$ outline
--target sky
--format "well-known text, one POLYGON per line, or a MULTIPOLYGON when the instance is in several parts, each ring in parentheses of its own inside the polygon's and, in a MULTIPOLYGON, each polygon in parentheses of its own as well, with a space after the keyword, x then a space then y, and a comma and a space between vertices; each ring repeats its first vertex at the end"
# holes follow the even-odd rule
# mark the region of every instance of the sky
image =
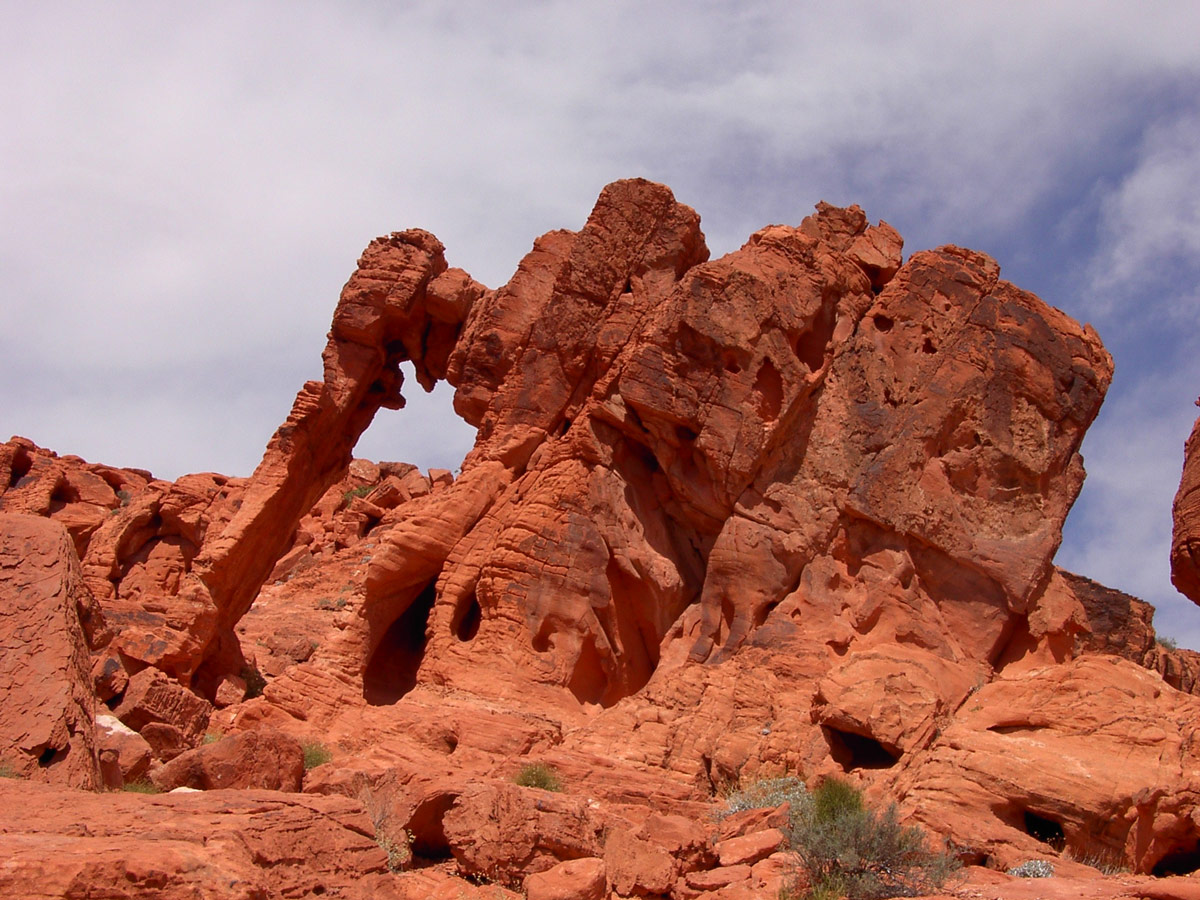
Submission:
MULTIPOLYGON (((539 233, 581 226, 605 183, 636 175, 665 183, 698 213, 715 257, 768 223, 798 224, 818 200, 861 207, 900 230, 908 252, 954 242, 995 256, 1006 278, 1098 329, 1117 365, 1108 400, 1082 447, 1089 478, 1067 524, 1058 564, 1154 603, 1159 633, 1200 649, 1200 611, 1169 584, 1170 511, 1200 388, 1200 10, 1196 2, 658 2, 171 2, 0 3, 0 430, 91 461, 149 469, 165 479, 198 470, 248 476, 305 378, 320 378, 320 354, 339 291, 372 237, 415 226, 435 232, 449 260, 492 288, 506 282, 539 233)), ((355 454, 456 469, 474 436, 453 414, 446 385, 428 396, 409 378, 405 411, 380 413, 355 454)))

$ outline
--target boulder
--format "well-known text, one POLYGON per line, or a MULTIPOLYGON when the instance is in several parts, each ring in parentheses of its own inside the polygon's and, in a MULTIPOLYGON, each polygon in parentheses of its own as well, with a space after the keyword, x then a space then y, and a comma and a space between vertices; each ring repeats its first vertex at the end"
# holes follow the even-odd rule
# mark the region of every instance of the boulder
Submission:
POLYGON ((201 790, 229 788, 300 791, 304 775, 304 753, 300 742, 291 736, 268 728, 234 734, 179 754, 151 774, 151 781, 164 792, 185 786, 201 790))

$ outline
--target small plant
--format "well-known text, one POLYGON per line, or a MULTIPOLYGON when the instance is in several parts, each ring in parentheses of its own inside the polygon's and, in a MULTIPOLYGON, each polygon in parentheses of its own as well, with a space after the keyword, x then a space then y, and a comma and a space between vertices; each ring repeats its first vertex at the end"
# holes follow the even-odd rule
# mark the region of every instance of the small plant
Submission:
POLYGON ((720 821, 730 815, 746 810, 763 808, 772 809, 787 803, 794 807, 807 801, 808 794, 805 782, 796 776, 779 776, 756 779, 743 784, 739 783, 735 786, 728 785, 721 792, 723 799, 722 806, 712 815, 716 821, 720 821))
POLYGON ((305 772, 327 763, 332 759, 332 753, 324 744, 318 741, 306 741, 302 745, 305 772))
POLYGON ((1101 850, 1081 853, 1068 847, 1065 854, 1067 858, 1096 869, 1105 875, 1111 876, 1130 873, 1130 867, 1120 853, 1112 850, 1101 850))
POLYGON ((386 833, 377 832, 376 842, 387 855, 387 865, 390 872, 397 872, 403 870, 411 863, 413 855, 412 848, 414 837, 410 830, 402 829, 398 839, 386 833))
POLYGON ((395 872, 403 870, 411 863, 413 856, 412 848, 415 840, 413 832, 407 828, 395 829, 390 824, 390 811, 387 804, 375 795, 369 786, 365 784, 360 789, 359 798, 373 823, 376 843, 387 854, 387 864, 390 871, 395 872))
POLYGON ((915 826, 901 826, 894 803, 879 814, 865 806, 860 790, 839 779, 828 778, 805 801, 793 805, 789 816, 788 845, 808 875, 808 900, 831 900, 844 897, 855 900, 935 893, 959 865, 950 853, 929 850, 926 834, 915 826))
POLYGON ((121 489, 116 492, 116 497, 118 498, 120 507, 124 507, 128 506, 131 500, 131 495, 129 491, 121 489))
POLYGON ((543 763, 531 763, 523 766, 514 779, 514 783, 522 787, 530 787, 555 792, 560 792, 564 789, 562 781, 555 768, 543 763))
POLYGON ((6 760, 0 760, 0 778, 19 779, 24 777, 22 773, 13 764, 6 760))
POLYGON ((265 689, 267 683, 265 678, 261 673, 256 666, 250 663, 246 663, 240 671, 240 676, 246 684, 245 694, 243 699, 250 699, 258 697, 262 695, 265 689))
POLYGON ((1157 644, 1161 647, 1168 650, 1174 650, 1178 649, 1177 641, 1172 638, 1160 635, 1156 637, 1157 644))
POLYGON ((373 488, 369 485, 361 485, 345 492, 343 496, 343 508, 348 507, 355 498, 359 497, 363 497, 370 493, 373 488))
POLYGON ((215 731, 205 732, 202 741, 202 745, 209 745, 215 743, 223 738, 224 736, 221 732, 215 731))
POLYGON ((1027 861, 1015 867, 1008 869, 1006 873, 1011 876, 1022 878, 1043 878, 1054 877, 1054 867, 1049 861, 1038 859, 1027 861))
POLYGON ((161 793, 161 789, 148 779, 143 778, 134 781, 125 783, 121 790, 125 792, 143 794, 157 794, 161 793))

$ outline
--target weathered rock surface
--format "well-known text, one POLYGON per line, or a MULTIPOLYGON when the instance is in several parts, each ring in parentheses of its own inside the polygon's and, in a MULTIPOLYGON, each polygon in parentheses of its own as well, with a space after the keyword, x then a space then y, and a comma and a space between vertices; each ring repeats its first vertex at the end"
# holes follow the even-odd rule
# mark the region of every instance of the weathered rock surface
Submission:
POLYGON ((88 649, 80 619, 88 614, 90 601, 80 577, 78 560, 71 540, 61 524, 36 516, 0 514, 0 699, 0 764, 23 777, 83 788, 96 788, 100 782, 94 726, 95 702, 90 683, 88 649))
POLYGON ((1010 677, 1002 675, 971 696, 922 759, 897 776, 897 786, 922 821, 952 838, 978 861, 985 858, 1005 868, 1051 851, 1127 864, 1140 873, 1173 874, 1199 865, 1200 819, 1195 805, 1200 795, 1200 699, 1174 691, 1155 674, 1115 657, 1086 657, 1063 665, 1039 668, 1010 677))
POLYGON ((1184 467, 1180 484, 1173 506, 1173 535, 1171 557, 1172 582, 1179 591, 1196 603, 1200 604, 1200 418, 1198 418, 1185 447, 1184 467))
POLYGON ((270 729, 258 729, 229 736, 180 754, 151 774, 151 781, 166 792, 181 787, 205 790, 228 788, 299 791, 304 777, 304 752, 299 740, 270 729))
MULTIPOLYGON (((541 236, 507 285, 490 291, 446 263, 440 242, 421 230, 374 240, 342 293, 324 355, 324 380, 306 383, 250 479, 196 474, 171 483, 54 454, 19 438, 0 446, 0 508, 59 520, 83 563, 76 617, 94 660, 84 681, 149 748, 162 786, 260 785, 294 791, 296 741, 320 738, 334 758, 303 778, 312 801, 362 811, 387 851, 348 856, 362 877, 353 889, 322 866, 242 848, 216 867, 225 895, 492 896, 461 877, 490 878, 534 896, 772 897, 792 876, 791 858, 777 851, 787 811, 755 811, 712 823, 715 791, 778 772, 847 776, 993 867, 1045 855, 1074 875, 1088 871, 1061 852, 1163 874, 1200 867, 1200 789, 1194 782, 1200 655, 1159 646, 1145 603, 1052 566, 1064 519, 1083 481, 1079 447, 1113 373, 1097 334, 1001 278, 994 259, 952 245, 902 258, 900 235, 860 211, 821 205, 797 227, 767 226, 736 251, 710 262, 697 215, 658 184, 626 180, 606 187, 582 230, 541 236), (423 388, 445 378, 456 388, 455 408, 479 433, 459 476, 351 458, 354 444, 378 410, 402 407, 400 362, 410 362, 423 388), (510 779, 530 759, 554 765, 568 785, 563 795, 516 787, 510 779), (229 736, 198 747, 206 727, 229 736)), ((129 876, 133 883, 199 893, 211 850, 182 838, 129 876)), ((119 747, 110 728, 100 742, 106 784, 131 780, 142 746, 119 747)), ((256 809, 303 818, 306 799, 250 792, 256 809)), ((981 896, 1024 896, 1025 883, 972 876, 981 896)), ((21 871, 35 872, 33 847, 49 839, 21 833, 21 871)), ((121 850, 124 832, 97 853, 117 873, 121 850)), ((1182 486, 1175 523, 1187 530, 1189 494, 1182 486)), ((238 848, 253 845, 236 811, 238 848)))
POLYGON ((154 897, 163 900, 193 900, 198 897, 238 900, 326 895, 337 896, 366 874, 385 871, 386 857, 373 838, 372 827, 359 805, 347 799, 261 792, 218 791, 148 797, 134 794, 94 794, 4 779, 0 781, 0 853, 6 861, 0 869, 0 893, 7 897, 41 898, 94 897, 154 897))

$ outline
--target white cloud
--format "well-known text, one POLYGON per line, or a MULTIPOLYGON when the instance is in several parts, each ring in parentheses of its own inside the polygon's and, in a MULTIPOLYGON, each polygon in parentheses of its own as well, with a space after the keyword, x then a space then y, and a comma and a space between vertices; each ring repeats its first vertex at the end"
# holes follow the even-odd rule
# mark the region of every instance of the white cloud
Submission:
MULTIPOLYGON (((943 243, 1054 245, 1059 222, 1070 222, 1092 267, 1055 302, 1083 318, 1102 319, 1122 377, 1089 448, 1092 541, 1064 548, 1099 572, 1142 571, 1120 547, 1136 545, 1159 574, 1114 582, 1160 598, 1165 566, 1157 522, 1172 476, 1158 448, 1179 445, 1187 432, 1174 393, 1150 404, 1129 359, 1186 361, 1182 329, 1150 348, 1133 325, 1133 312, 1153 308, 1194 322, 1195 294, 1142 290, 1144 273, 1190 271, 1200 247, 1197 205, 1200 7, 1190 2, 938 3, 552 3, 491 2, 382 4, 7 4, 0 13, 0 383, 7 397, 0 426, 62 451, 176 475, 195 468, 248 474, 304 378, 320 374, 319 353, 338 292, 370 238, 395 229, 425 226, 446 242, 448 259, 494 287, 507 279, 538 233, 580 226, 603 183, 636 174, 663 180, 700 212, 714 250, 731 250, 763 223, 799 220, 817 199, 856 203, 899 226, 913 249, 943 243)), ((362 453, 454 467, 470 430, 453 418, 444 390, 430 399, 410 384, 410 408, 382 419, 364 438, 362 453)), ((1200 378, 1183 362, 1177 373, 1187 415, 1200 378)), ((1072 270, 1068 258, 1043 265, 1072 270)))
MULTIPOLYGON (((1106 303, 1103 311, 1115 317, 1129 311, 1120 307, 1133 302, 1140 305, 1149 286, 1158 300, 1153 312, 1179 316, 1183 323, 1199 323, 1200 304, 1178 302, 1182 298, 1194 299, 1196 280, 1200 275, 1200 109, 1194 108, 1174 117, 1153 123, 1144 134, 1135 166, 1102 201, 1100 229, 1101 242, 1091 267, 1092 288, 1106 303)), ((1144 316, 1151 311, 1143 308, 1137 311, 1144 316)))

